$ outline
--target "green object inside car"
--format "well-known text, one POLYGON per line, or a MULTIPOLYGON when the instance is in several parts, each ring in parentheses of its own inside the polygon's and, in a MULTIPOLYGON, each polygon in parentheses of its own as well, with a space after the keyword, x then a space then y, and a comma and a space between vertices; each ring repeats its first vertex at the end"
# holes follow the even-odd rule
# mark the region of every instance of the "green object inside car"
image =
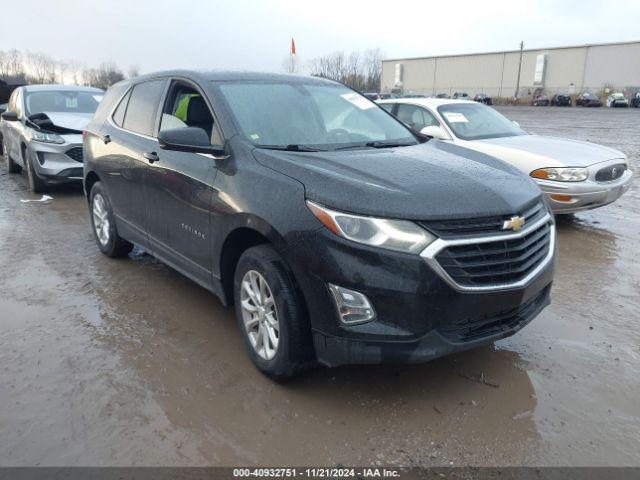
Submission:
POLYGON ((192 93, 188 94, 182 94, 179 99, 177 103, 177 107, 173 115, 178 118, 184 122, 188 121, 187 120, 187 115, 189 103, 192 98, 200 96, 201 95, 192 93))

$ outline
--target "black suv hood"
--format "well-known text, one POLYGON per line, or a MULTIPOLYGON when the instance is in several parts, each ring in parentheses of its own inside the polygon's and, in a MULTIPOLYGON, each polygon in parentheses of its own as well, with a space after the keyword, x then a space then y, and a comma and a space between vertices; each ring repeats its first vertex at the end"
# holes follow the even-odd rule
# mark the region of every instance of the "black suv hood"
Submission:
POLYGON ((526 176, 511 166, 487 155, 440 141, 432 140, 427 143, 409 147, 309 153, 254 149, 254 155, 260 163, 299 181, 304 185, 307 198, 333 209, 374 216, 419 220, 476 217, 516 213, 542 195, 538 186, 526 176))

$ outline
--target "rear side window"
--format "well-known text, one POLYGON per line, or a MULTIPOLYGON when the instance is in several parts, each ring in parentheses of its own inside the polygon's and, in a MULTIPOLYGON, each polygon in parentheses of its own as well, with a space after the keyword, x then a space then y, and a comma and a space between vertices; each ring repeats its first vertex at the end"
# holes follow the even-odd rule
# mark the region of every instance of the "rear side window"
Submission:
POLYGON ((164 89, 165 79, 144 82, 134 86, 131 92, 123 123, 123 128, 127 130, 149 136, 153 135, 156 114, 164 89))
POLYGON ((124 97, 119 104, 114 113, 112 118, 115 124, 121 127, 123 126, 124 118, 127 107, 128 102, 131 94, 130 90, 124 97))
POLYGON ((392 112, 393 110, 394 104, 390 103, 387 103, 379 105, 385 110, 390 113, 394 113, 392 112))
POLYGON ((118 101, 129 87, 128 83, 122 82, 112 86, 104 94, 104 96, 97 109, 94 115, 94 119, 103 122, 110 114, 118 101))

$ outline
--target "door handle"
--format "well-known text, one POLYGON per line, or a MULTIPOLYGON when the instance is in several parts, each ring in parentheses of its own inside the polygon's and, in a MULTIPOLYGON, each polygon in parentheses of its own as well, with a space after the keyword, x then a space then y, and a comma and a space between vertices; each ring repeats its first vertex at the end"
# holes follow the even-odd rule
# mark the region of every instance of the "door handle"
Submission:
POLYGON ((145 152, 144 154, 143 152, 143 157, 148 160, 148 162, 152 164, 155 162, 159 161, 160 159, 157 153, 155 152, 145 152))

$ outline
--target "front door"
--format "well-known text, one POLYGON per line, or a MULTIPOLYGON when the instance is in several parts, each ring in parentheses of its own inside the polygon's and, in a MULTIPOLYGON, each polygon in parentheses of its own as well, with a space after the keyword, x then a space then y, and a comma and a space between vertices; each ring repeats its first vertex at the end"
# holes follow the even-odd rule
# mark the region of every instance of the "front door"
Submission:
MULTIPOLYGON (((157 255, 176 267, 191 274, 200 284, 211 285, 212 262, 210 228, 210 212, 213 190, 212 186, 217 172, 215 161, 210 155, 164 150, 156 147, 143 153, 148 164, 145 171, 144 190, 148 233, 150 242, 157 255)), ((191 127, 203 128, 211 138, 216 138, 217 132, 212 113, 204 95, 196 86, 181 80, 173 80, 163 101, 159 124, 159 131, 172 128, 191 127)))

